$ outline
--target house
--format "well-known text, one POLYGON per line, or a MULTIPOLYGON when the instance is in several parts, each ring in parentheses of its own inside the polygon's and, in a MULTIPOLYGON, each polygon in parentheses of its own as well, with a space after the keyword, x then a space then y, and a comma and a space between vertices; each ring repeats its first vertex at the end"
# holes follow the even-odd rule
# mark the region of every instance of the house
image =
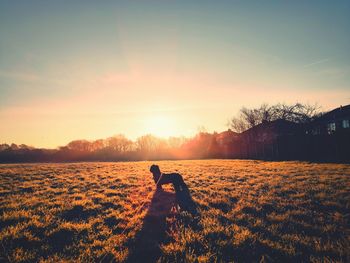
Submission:
POLYGON ((335 162, 350 162, 350 105, 346 105, 332 110, 326 113, 309 123, 300 124, 281 119, 269 122, 265 121, 239 134, 238 139, 232 149, 238 149, 238 158, 246 158, 270 160, 303 160, 335 162))
POLYGON ((240 138, 240 155, 244 158, 273 159, 291 159, 291 153, 294 153, 297 145, 295 142, 297 136, 303 133, 303 125, 281 119, 269 122, 265 121, 241 133, 240 138))
POLYGON ((306 135, 308 138, 308 151, 309 159, 327 161, 346 162, 350 162, 350 105, 346 105, 332 110, 324 114, 310 123, 308 128, 306 131, 306 135))
POLYGON ((222 146, 227 145, 232 143, 237 139, 238 133, 234 132, 230 129, 227 129, 229 130, 219 133, 216 137, 216 139, 219 145, 222 146))
POLYGON ((332 134, 336 132, 350 132, 350 104, 345 106, 341 106, 324 114, 320 117, 316 119, 311 123, 309 129, 305 132, 314 135, 319 135, 332 134))
POLYGON ((273 142, 277 137, 284 135, 291 135, 300 134, 302 130, 301 125, 293 122, 282 119, 278 119, 270 122, 266 121, 259 124, 243 132, 241 136, 249 141, 269 142, 273 142))
POLYGON ((220 133, 216 135, 216 141, 218 144, 220 148, 222 153, 221 153, 223 158, 233 158, 238 157, 237 154, 237 148, 235 147, 238 137, 239 134, 229 129, 228 130, 220 133))

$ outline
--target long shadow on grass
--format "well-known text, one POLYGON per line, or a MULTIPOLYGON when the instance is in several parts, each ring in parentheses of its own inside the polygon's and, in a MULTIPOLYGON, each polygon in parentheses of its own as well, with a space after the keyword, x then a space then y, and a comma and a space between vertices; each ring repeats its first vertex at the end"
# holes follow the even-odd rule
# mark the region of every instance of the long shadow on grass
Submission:
POLYGON ((161 255, 161 251, 159 245, 163 241, 165 240, 167 227, 166 219, 173 209, 175 211, 178 209, 188 212, 192 214, 197 214, 196 205, 192 199, 189 190, 185 189, 176 193, 164 191, 157 188, 152 198, 150 206, 144 219, 142 228, 136 237, 135 243, 127 261, 128 262, 156 262, 161 255))

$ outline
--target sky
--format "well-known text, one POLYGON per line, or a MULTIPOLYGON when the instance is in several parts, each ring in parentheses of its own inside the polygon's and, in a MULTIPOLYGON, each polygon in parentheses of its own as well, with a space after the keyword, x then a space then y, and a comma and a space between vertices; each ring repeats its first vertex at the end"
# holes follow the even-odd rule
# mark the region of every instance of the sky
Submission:
POLYGON ((254 107, 264 103, 318 103, 324 111, 350 103, 350 1, 157 1, 50 1, 0 0, 0 143, 23 143, 34 146, 54 148, 76 139, 92 140, 122 134, 131 139, 149 133, 159 136, 193 136, 201 126, 210 132, 228 130, 227 122, 243 106, 254 107))

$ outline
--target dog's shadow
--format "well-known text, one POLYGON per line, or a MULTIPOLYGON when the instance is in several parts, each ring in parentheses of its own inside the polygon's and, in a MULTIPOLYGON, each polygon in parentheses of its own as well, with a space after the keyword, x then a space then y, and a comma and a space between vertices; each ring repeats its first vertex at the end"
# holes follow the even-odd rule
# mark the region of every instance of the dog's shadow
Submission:
POLYGON ((182 211, 186 211, 194 216, 199 216, 196 203, 193 200, 189 190, 187 186, 186 187, 181 190, 182 191, 178 191, 175 193, 176 199, 176 204, 180 209, 182 211))
POLYGON ((173 211, 175 213, 179 210, 188 212, 194 215, 198 215, 196 204, 192 199, 189 191, 187 188, 176 193, 165 191, 157 188, 151 200, 150 206, 145 217, 144 217, 142 229, 137 234, 133 248, 130 252, 127 262, 156 262, 161 255, 161 251, 159 245, 166 237, 167 226, 166 219, 173 211))

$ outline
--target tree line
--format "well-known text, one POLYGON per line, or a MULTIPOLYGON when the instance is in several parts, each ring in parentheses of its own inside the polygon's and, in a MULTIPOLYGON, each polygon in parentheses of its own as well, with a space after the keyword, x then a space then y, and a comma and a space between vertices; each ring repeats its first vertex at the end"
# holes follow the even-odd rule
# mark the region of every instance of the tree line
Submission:
POLYGON ((318 106, 298 103, 288 105, 279 103, 274 105, 263 104, 256 108, 250 108, 242 107, 236 116, 229 121, 228 126, 231 130, 221 133, 208 133, 203 129, 191 138, 181 137, 160 138, 150 134, 142 136, 133 141, 121 134, 104 139, 100 139, 92 141, 84 140, 75 140, 70 142, 66 145, 53 149, 39 149, 29 146, 23 144, 19 145, 13 144, 0 144, 0 162, 57 162, 80 161, 126 161, 160 159, 191 159, 214 158, 227 158, 235 149, 239 143, 241 133, 263 122, 269 122, 281 119, 296 123, 306 123, 311 121, 322 114, 318 106))
POLYGON ((201 132, 192 138, 178 137, 171 137, 167 139, 157 137, 150 134, 139 137, 134 141, 130 140, 123 135, 118 135, 110 137, 106 139, 101 139, 92 141, 84 140, 75 140, 67 144, 56 149, 38 149, 27 145, 5 144, 0 144, 0 162, 58 162, 81 161, 129 161, 159 159, 185 159, 210 158, 215 139, 216 133, 201 132))

